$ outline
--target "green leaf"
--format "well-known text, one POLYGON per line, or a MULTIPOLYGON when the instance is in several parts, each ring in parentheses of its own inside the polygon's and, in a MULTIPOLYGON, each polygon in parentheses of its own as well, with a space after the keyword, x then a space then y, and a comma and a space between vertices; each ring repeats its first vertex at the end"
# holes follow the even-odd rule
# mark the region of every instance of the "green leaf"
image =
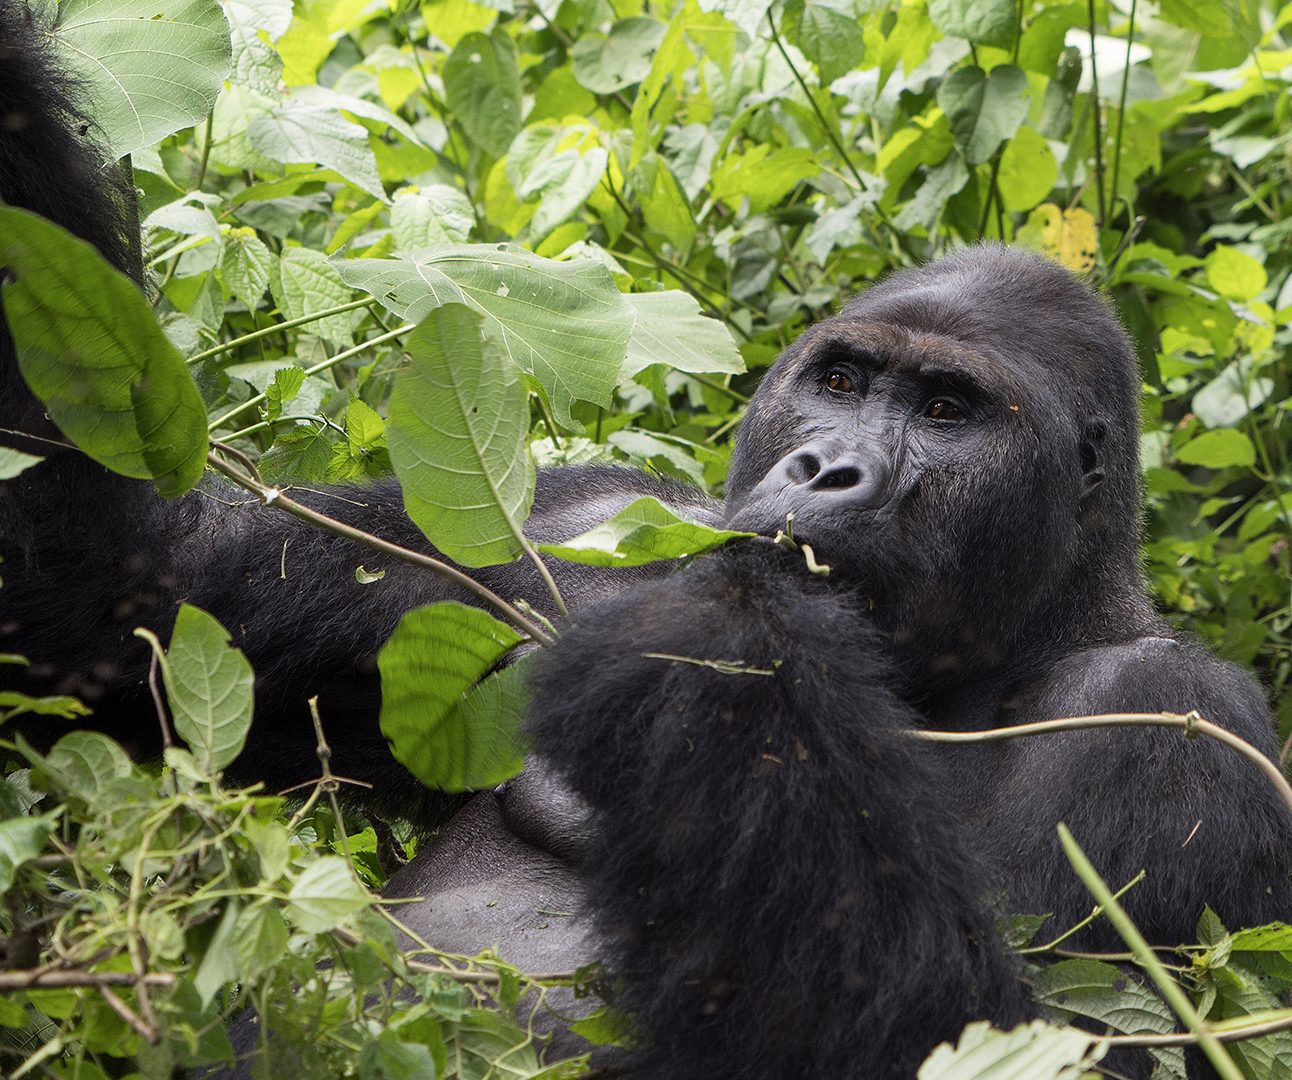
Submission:
POLYGON ((59 789, 92 804, 102 789, 113 781, 129 776, 134 771, 132 763, 122 747, 109 737, 98 732, 76 731, 61 737, 46 757, 36 768, 38 772, 52 779, 59 789))
POLYGON ((1205 432, 1195 437, 1178 449, 1175 456, 1181 463, 1204 466, 1213 469, 1232 467, 1251 467, 1255 462, 1255 449, 1249 437, 1240 431, 1228 428, 1223 428, 1205 432))
POLYGON ((1245 252, 1226 246, 1217 246, 1206 257, 1205 263, 1207 280, 1215 290, 1227 299, 1242 302, 1252 300, 1265 289, 1268 279, 1264 266, 1245 252))
POLYGON ((864 56, 865 44, 863 34, 852 4, 844 0, 800 0, 786 8, 785 32, 790 39, 818 69, 822 84, 827 85, 859 65, 864 56))
POLYGON ((382 681, 381 728, 397 759, 424 784, 450 792, 490 787, 516 773, 523 763, 520 732, 523 721, 523 670, 518 664, 479 682, 522 639, 518 633, 485 612, 451 601, 413 610, 405 615, 377 657, 382 681))
POLYGON ((1006 211, 1028 211, 1040 202, 1051 192, 1058 177, 1058 162, 1044 137, 1033 128, 1020 127, 1003 151, 998 178, 999 188, 1006 211))
POLYGON ((286 915, 297 928, 307 933, 317 934, 331 931, 352 915, 370 905, 373 899, 355 878, 347 861, 340 856, 326 855, 306 868, 293 883, 289 891, 286 915))
POLYGON ((359 1057, 358 1072, 360 1080, 413 1080, 418 1077, 433 1080, 438 1075, 430 1050, 424 1045, 401 1041, 393 1032, 383 1031, 375 1039, 366 1042, 359 1057))
POLYGON ((205 406, 182 358, 166 337, 141 291, 88 244, 40 217, 18 209, 0 206, 0 264, 11 268, 11 278, 0 290, 23 377, 63 432, 91 457, 116 472, 132 477, 153 479, 162 494, 172 498, 190 489, 203 472, 208 447, 205 406))
POLYGON ((231 65, 230 31, 219 5, 201 0, 66 0, 60 4, 52 36, 58 70, 68 71, 93 106, 96 125, 108 143, 108 158, 119 158, 148 147, 179 130, 195 125, 209 114, 231 65))
POLYGON ((51 814, 38 817, 16 817, 0 822, 0 893, 6 892, 13 884, 19 867, 40 855, 57 819, 57 815, 51 814))
POLYGON ((367 129, 347 119, 336 109, 289 101, 269 114, 255 118, 247 128, 247 136, 254 148, 271 159, 285 163, 316 164, 329 168, 357 187, 383 200, 385 196, 367 129))
POLYGON ((0 480, 12 479, 43 461, 44 457, 25 453, 9 447, 0 446, 0 480))
POLYGON ((1030 101, 1026 76, 1019 68, 1005 63, 994 68, 989 77, 977 66, 961 68, 952 73, 938 88, 937 101, 946 114, 957 142, 970 165, 978 165, 989 160, 1003 141, 1013 136, 1027 115, 1030 101))
POLYGON ((27 713, 44 716, 55 716, 65 719, 72 719, 89 715, 91 710, 76 698, 63 695, 37 698, 15 691, 0 690, 0 710, 4 711, 3 719, 9 719, 27 713))
POLYGON ((521 126, 521 91, 516 47, 509 35, 498 29, 492 36, 477 32, 465 35, 444 62, 442 74, 449 113, 473 142, 495 158, 502 157, 521 126))
POLYGON ((420 187, 406 188, 396 193, 390 214, 392 230, 398 250, 409 251, 467 241, 475 222, 473 207, 466 196, 455 188, 442 184, 433 184, 420 187))
POLYGON ((575 78, 582 86, 596 94, 611 94, 643 80, 649 74, 654 54, 663 40, 667 27, 662 23, 649 17, 631 17, 615 23, 607 35, 591 32, 582 34, 570 50, 575 78))
MULTIPOLYGON (((1151 990, 1130 978, 1112 964, 1074 958, 1050 965, 1036 973, 1034 992, 1038 1001, 1059 1012, 1060 1016, 1087 1017, 1122 1033, 1166 1034, 1175 1030, 1175 1017, 1168 1005, 1151 990)), ((1168 1075, 1185 1076, 1183 1052, 1180 1048, 1155 1048, 1150 1054, 1169 1070, 1168 1075)))
POLYGON ((305 372, 294 365, 277 369, 273 381, 265 389, 266 398, 265 413, 267 419, 274 420, 281 417, 284 403, 288 402, 298 394, 305 381, 305 372))
POLYGON ((1192 410, 1207 427, 1230 427, 1236 425, 1269 398, 1276 386, 1272 378, 1254 376, 1250 357, 1243 357, 1223 370, 1221 374, 1197 392, 1192 399, 1192 410))
POLYGON ((624 298, 635 316, 621 377, 624 381, 652 364, 662 363, 680 371, 695 373, 742 373, 745 366, 728 329, 719 320, 702 315, 698 301, 691 294, 676 290, 630 294, 624 298))
POLYGON ((713 199, 723 201, 736 208, 744 198, 748 198, 751 212, 762 212, 777 204, 803 180, 816 176, 820 171, 820 164, 815 153, 805 148, 783 148, 774 150, 767 143, 761 143, 742 153, 728 155, 713 173, 711 193, 713 199))
POLYGON ((929 15, 936 27, 945 35, 963 38, 974 43, 1009 47, 1013 41, 1017 18, 1015 0, 929 0, 929 15))
POLYGON ((269 284, 275 256, 251 228, 240 227, 229 231, 226 236, 221 268, 221 272, 227 289, 252 312, 257 308, 269 284))
POLYGON ((252 720, 254 672, 243 653, 231 645, 228 632, 213 616, 191 605, 181 604, 170 643, 161 665, 176 732, 188 744, 200 766, 211 772, 224 768, 240 754, 252 720))
POLYGON ((274 966, 286 952, 289 940, 289 932, 279 908, 267 904, 253 905, 239 914, 233 934, 231 946, 236 962, 237 977, 246 980, 254 979, 274 966))
POLYGON ((405 507, 410 517, 439 550, 464 566, 479 567, 510 561, 523 554, 521 531, 534 495, 535 469, 526 447, 529 416, 527 395, 518 374, 495 340, 481 336, 481 317, 460 304, 448 304, 433 311, 406 341, 410 364, 398 374, 390 401, 388 441, 391 459, 402 486, 405 507))
POLYGON ((231 899, 226 902, 222 915, 201 956, 193 976, 193 984, 202 1006, 208 1005, 222 986, 237 979, 239 975, 236 961, 237 955, 232 946, 241 906, 237 899, 231 899))
POLYGON ((1282 923, 1273 923, 1265 926, 1237 931, 1232 934, 1232 952, 1246 951, 1292 953, 1292 926, 1282 923))
POLYGON ((1029 1080, 1039 1080, 1079 1074, 1080 1070, 1098 1061, 1106 1051, 1090 1034, 1071 1028, 1063 1028, 1038 1020, 1004 1032, 993 1029, 988 1021, 977 1021, 965 1026, 954 1049, 949 1043, 940 1044, 926 1060, 917 1074, 919 1080, 1015 1080, 1025 1077, 1029 1080))
POLYGON ((716 529, 683 519, 652 496, 635 500, 604 523, 572 539, 559 543, 537 544, 538 550, 572 562, 598 566, 637 566, 661 560, 682 558, 712 550, 731 540, 755 535, 750 533, 716 529))
MULTIPOLYGON (((269 282, 275 300, 286 319, 296 319, 343 305, 354 298, 335 266, 322 251, 306 247, 288 247, 282 252, 269 282)), ((316 333, 341 346, 349 345, 352 338, 348 313, 328 316, 309 326, 309 332, 316 333)))
POLYGON ((321 426, 290 431, 277 437, 273 445, 260 459, 259 466, 263 478, 272 483, 303 481, 309 483, 322 481, 332 457, 332 445, 326 436, 326 429, 321 426))
POLYGON ((536 379, 550 401, 556 420, 562 427, 578 429, 569 412, 575 399, 608 407, 627 350, 632 314, 606 268, 591 260, 552 261, 508 246, 460 245, 386 260, 368 259, 341 261, 335 264, 345 282, 368 293, 401 318, 420 323, 434 308, 446 303, 462 303, 483 315, 513 362, 536 379))
POLYGON ((287 31, 292 19, 292 0, 223 0, 222 5, 230 26, 233 54, 232 68, 229 77, 230 81, 249 87, 264 95, 276 94, 284 63, 272 45, 287 31))

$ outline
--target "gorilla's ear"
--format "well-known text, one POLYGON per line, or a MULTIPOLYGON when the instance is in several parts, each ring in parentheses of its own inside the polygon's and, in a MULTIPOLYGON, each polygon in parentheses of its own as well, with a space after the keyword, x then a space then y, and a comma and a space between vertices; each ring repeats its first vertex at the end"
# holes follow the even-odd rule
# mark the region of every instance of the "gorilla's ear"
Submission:
POLYGON ((1081 499, 1085 499, 1101 485, 1105 477, 1103 448, 1108 426, 1104 420, 1099 418, 1088 418, 1083 425, 1080 449, 1082 472, 1082 484, 1081 499))

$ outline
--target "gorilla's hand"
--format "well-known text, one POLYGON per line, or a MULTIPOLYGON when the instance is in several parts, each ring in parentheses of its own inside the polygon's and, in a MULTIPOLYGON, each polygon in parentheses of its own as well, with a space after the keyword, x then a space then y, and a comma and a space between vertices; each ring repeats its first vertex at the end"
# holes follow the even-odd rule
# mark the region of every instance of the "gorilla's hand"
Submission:
POLYGON ((888 665, 851 596, 807 573, 799 557, 766 544, 749 544, 708 557, 669 579, 647 584, 577 616, 577 623, 541 661, 530 717, 537 751, 593 805, 596 827, 583 865, 598 921, 650 1046, 640 1055, 640 1075, 686 1078, 822 1075, 883 1077, 912 1076, 925 1050, 975 1016, 1010 1022, 1024 1013, 1024 997, 979 901, 986 888, 958 826, 936 806, 937 777, 925 746, 902 735, 919 717, 890 691, 888 665), (938 955, 939 979, 932 986, 911 957, 938 955))

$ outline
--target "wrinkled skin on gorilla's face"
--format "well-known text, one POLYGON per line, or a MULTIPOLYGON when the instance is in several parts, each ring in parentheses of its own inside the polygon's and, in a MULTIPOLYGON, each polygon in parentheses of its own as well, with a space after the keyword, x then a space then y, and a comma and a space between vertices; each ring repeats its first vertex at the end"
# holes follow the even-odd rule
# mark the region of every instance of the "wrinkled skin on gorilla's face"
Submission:
POLYGON ((806 331, 769 372, 748 412, 731 474, 726 518, 728 526, 773 535, 792 517, 792 536, 812 546, 818 559, 870 597, 878 620, 898 645, 919 640, 930 664, 962 672, 971 659, 990 661, 991 640, 1028 634, 1028 612, 1050 610, 1109 554, 1137 536, 1104 536, 1104 522, 1135 520, 1135 387, 1113 373, 1127 370, 1126 339, 1107 310, 1062 270, 1021 253, 976 266, 981 257, 972 251, 940 267, 922 286, 922 270, 898 275, 868 292, 836 316, 806 331), (1021 295, 1010 265, 1034 287, 1021 295))

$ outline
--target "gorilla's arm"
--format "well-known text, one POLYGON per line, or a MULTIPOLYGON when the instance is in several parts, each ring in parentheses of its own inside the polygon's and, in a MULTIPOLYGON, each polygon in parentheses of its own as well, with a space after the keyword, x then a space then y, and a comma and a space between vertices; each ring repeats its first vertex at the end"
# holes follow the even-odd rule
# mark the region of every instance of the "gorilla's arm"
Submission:
POLYGON ((539 752, 592 804, 599 826, 584 865, 608 951, 648 1043, 640 1060, 640 1075, 656 1077, 911 1076, 926 1051, 976 1017, 1007 1024, 1027 1014, 1025 995, 982 904, 986 887, 970 844, 944 804, 928 752, 900 733, 918 719, 888 688, 890 677, 872 634, 845 591, 805 574, 800 558, 762 544, 709 557, 670 579, 648 583, 584 613, 543 662, 535 687, 531 729, 539 752))
MULTIPOLYGON (((1186 739, 1177 728, 1110 729, 1106 728, 1000 744, 978 751, 977 776, 995 778, 970 795, 984 800, 978 834, 1009 885, 1012 910, 1055 913, 1054 926, 1060 929, 1087 915, 1091 899, 1071 872, 1056 840, 1052 822, 1063 820, 1114 888, 1146 869, 1147 879, 1128 894, 1124 904, 1152 942, 1191 941, 1204 904, 1210 905, 1231 928, 1287 919, 1292 906, 1292 871, 1288 858, 1289 813, 1266 778, 1245 759, 1209 737, 1186 739), (1007 808, 1012 828, 987 823, 1007 808)), ((1198 712, 1276 758, 1276 747, 1264 695, 1252 676, 1191 642, 1148 635, 1126 643, 1078 651, 1060 660, 1009 722, 1105 713, 1198 712)), ((1077 947, 1121 947, 1113 929, 1103 920, 1091 926, 1077 947)))

